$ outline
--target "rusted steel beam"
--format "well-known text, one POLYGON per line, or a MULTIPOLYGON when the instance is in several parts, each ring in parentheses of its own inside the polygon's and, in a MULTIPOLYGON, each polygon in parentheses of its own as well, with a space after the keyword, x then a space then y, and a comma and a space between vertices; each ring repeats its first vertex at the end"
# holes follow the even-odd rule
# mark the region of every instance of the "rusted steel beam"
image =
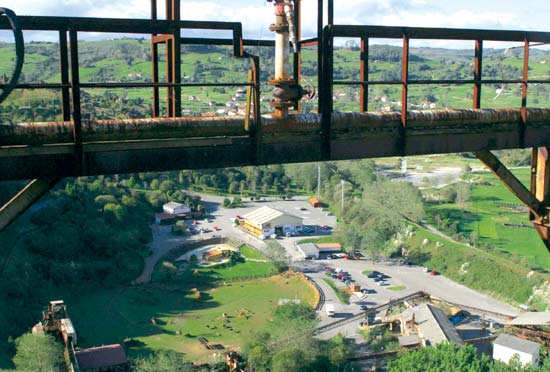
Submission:
MULTIPOLYGON (((33 16, 18 16, 17 18, 23 30, 57 31, 62 30, 76 29, 80 32, 130 33, 137 34, 169 34, 173 28, 194 29, 231 30, 238 28, 241 24, 237 22, 201 21, 192 21, 184 20, 180 21, 166 20, 131 19, 111 18, 62 17, 33 16)), ((0 29, 11 29, 7 20, 0 19, 0 29)))
POLYGON ((359 37, 363 34, 367 34, 372 38, 388 38, 401 39, 404 32, 408 35, 410 39, 457 40, 474 40, 524 42, 526 36, 532 42, 539 42, 550 43, 550 32, 536 32, 497 30, 470 29, 440 28, 404 27, 382 26, 352 25, 334 25, 333 33, 335 37, 359 37))
POLYGON ((409 38, 407 34, 403 34, 402 38, 403 38, 402 64, 401 69, 402 79, 401 83, 402 83, 401 113, 402 124, 405 129, 407 125, 408 99, 408 95, 409 59, 409 38))
POLYGON ((524 125, 522 127, 522 135, 524 135, 525 125, 528 119, 527 114, 527 102, 528 86, 529 54, 529 40, 526 38, 524 42, 523 70, 522 79, 523 77, 522 88, 522 101, 521 105, 522 111, 522 121, 524 125))
POLYGON ((61 88, 62 100, 62 116, 64 121, 69 121, 71 116, 70 101, 69 69, 69 61, 67 39, 67 33, 64 31, 59 31, 59 44, 60 62, 60 66, 61 84, 64 86, 61 88))
POLYGON ((481 97, 482 81, 481 83, 482 75, 483 48, 483 40, 476 39, 475 43, 474 66, 474 77, 473 104, 473 108, 477 109, 481 108, 481 97))
POLYGON ((26 211, 32 204, 38 200, 45 194, 54 187, 59 180, 59 178, 55 178, 51 179, 35 179, 31 181, 5 204, 0 209, 0 231, 4 230, 11 223, 20 215, 26 211))
POLYGON ((538 200, 542 202, 546 205, 550 205, 550 168, 549 147, 538 147, 537 149, 536 174, 535 195, 538 200))
POLYGON ((369 44, 369 40, 367 36, 361 36, 360 57, 360 79, 362 83, 360 85, 360 111, 364 112, 368 111, 368 85, 369 75, 368 68, 369 44))
POLYGON ((474 153, 478 159, 484 163, 505 185, 514 195, 520 199, 531 212, 538 216, 542 216, 546 214, 544 206, 501 162, 490 151, 484 150, 486 151, 475 151, 474 153))

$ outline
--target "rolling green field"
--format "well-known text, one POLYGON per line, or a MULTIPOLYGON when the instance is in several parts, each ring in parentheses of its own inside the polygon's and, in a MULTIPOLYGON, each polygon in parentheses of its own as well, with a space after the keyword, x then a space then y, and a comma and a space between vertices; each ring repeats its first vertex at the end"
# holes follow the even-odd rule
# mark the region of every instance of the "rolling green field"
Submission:
MULTIPOLYGON (((476 232, 479 236, 479 243, 507 255, 513 255, 526 261, 528 266, 538 266, 546 269, 550 268, 550 257, 544 245, 528 220, 528 213, 516 197, 491 173, 483 172, 478 172, 469 177, 473 179, 470 201, 466 203, 464 211, 455 204, 446 203, 428 206, 429 223, 435 226, 434 215, 445 216, 455 221, 459 221, 458 231, 466 236, 476 232)), ((528 185, 529 177, 529 169, 518 169, 513 172, 524 184, 528 185)))
POLYGON ((430 232, 415 227, 414 234, 409 240, 408 245, 418 248, 412 250, 408 258, 416 264, 423 265, 442 273, 449 278, 468 287, 479 290, 507 302, 519 304, 526 303, 531 295, 533 287, 550 279, 550 275, 535 273, 529 275, 529 268, 525 265, 518 264, 510 260, 478 248, 474 248, 451 242, 430 232), (428 244, 422 244, 427 238, 428 244))
POLYGON ((99 292, 86 298, 65 300, 78 333, 80 347, 121 342, 127 338, 135 339, 139 345, 129 348, 129 355, 141 355, 160 350, 174 350, 188 356, 190 360, 207 361, 212 352, 203 348, 197 339, 201 336, 207 338, 210 343, 223 345, 228 349, 241 346, 246 334, 260 328, 268 321, 277 305, 279 299, 299 299, 306 303, 313 305, 315 297, 314 290, 299 276, 275 276, 268 278, 244 281, 201 291, 201 299, 197 300, 194 292, 176 288, 167 289, 153 285, 145 287, 131 287, 99 292), (156 324, 151 323, 154 317, 156 324))

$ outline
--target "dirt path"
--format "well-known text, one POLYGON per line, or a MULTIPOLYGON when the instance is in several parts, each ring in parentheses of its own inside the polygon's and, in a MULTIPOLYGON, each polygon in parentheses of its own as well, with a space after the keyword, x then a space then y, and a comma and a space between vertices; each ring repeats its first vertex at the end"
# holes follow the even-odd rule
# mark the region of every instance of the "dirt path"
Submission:
POLYGON ((140 276, 136 278, 135 283, 140 284, 150 282, 152 273, 157 262, 171 250, 180 246, 186 240, 185 237, 175 236, 171 234, 171 226, 151 225, 153 240, 150 244, 151 255, 145 259, 144 268, 140 276))

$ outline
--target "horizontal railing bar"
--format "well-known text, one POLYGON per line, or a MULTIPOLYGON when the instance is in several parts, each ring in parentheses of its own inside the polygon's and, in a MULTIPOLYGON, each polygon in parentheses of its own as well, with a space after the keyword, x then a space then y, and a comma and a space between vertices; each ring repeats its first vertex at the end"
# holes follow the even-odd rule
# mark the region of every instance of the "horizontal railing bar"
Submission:
MULTIPOLYGON (((74 17, 21 16, 16 17, 22 30, 54 31, 74 29, 80 32, 132 33, 137 34, 165 34, 172 33, 174 28, 187 29, 233 30, 241 29, 241 23, 237 22, 193 21, 152 20, 142 19, 98 18, 74 17)), ((0 21, 0 29, 11 29, 8 21, 3 17, 0 21)))
MULTIPOLYGON (((550 84, 550 80, 528 80, 527 82, 521 79, 505 80, 498 79, 494 80, 483 80, 479 81, 474 79, 469 79, 467 80, 409 80, 408 83, 410 85, 426 85, 449 84, 472 84, 476 83, 487 84, 518 84, 529 83, 546 84, 550 84)), ((333 84, 336 85, 399 85, 403 82, 394 80, 390 81, 381 81, 378 80, 374 81, 334 81, 333 84)))
MULTIPOLYGON (((253 86, 253 83, 80 83, 80 88, 132 88, 171 87, 175 86, 190 87, 243 87, 253 86)), ((32 84, 20 84, 16 85, 15 89, 28 89, 32 90, 37 89, 60 89, 72 86, 69 84, 46 84, 34 83, 32 84)), ((4 88, 7 84, 0 84, 0 88, 4 88)))
POLYGON ((473 41, 478 40, 493 41, 524 42, 527 38, 530 42, 543 43, 550 42, 550 32, 525 31, 515 30, 497 30, 475 29, 435 28, 402 27, 388 26, 370 26, 348 25, 335 25, 329 26, 332 37, 357 37, 366 36, 369 38, 380 38, 401 39, 405 33, 409 39, 457 40, 469 40, 473 41))

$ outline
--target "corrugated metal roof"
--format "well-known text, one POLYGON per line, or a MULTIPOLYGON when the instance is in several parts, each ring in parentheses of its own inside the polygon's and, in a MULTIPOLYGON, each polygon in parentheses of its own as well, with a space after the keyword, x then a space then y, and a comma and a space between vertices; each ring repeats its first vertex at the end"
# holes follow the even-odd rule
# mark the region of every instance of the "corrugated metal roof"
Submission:
POLYGON ((529 312, 522 314, 517 317, 510 322, 510 324, 515 325, 550 325, 550 312, 529 312))
POLYGON ((127 358, 123 347, 119 344, 115 344, 113 345, 109 345, 79 350, 75 353, 79 368, 83 371, 98 369, 120 365, 123 365, 127 363, 127 358))
POLYGON ((442 310, 429 304, 423 304, 414 308, 415 321, 422 334, 424 339, 432 345, 447 341, 462 345, 463 341, 459 335, 455 328, 442 310))
POLYGON ((247 214, 243 216, 245 220, 248 220, 256 224, 261 225, 281 216, 286 215, 291 217, 296 218, 301 220, 301 218, 269 207, 264 206, 247 214))
POLYGON ((530 354, 531 355, 538 355, 541 345, 535 342, 518 338, 514 336, 506 334, 500 334, 494 342, 495 345, 499 345, 510 348, 514 350, 530 354))
POLYGON ((311 243, 305 243, 301 244, 298 244, 297 247, 304 255, 309 256, 313 255, 318 256, 319 252, 315 244, 311 243))

